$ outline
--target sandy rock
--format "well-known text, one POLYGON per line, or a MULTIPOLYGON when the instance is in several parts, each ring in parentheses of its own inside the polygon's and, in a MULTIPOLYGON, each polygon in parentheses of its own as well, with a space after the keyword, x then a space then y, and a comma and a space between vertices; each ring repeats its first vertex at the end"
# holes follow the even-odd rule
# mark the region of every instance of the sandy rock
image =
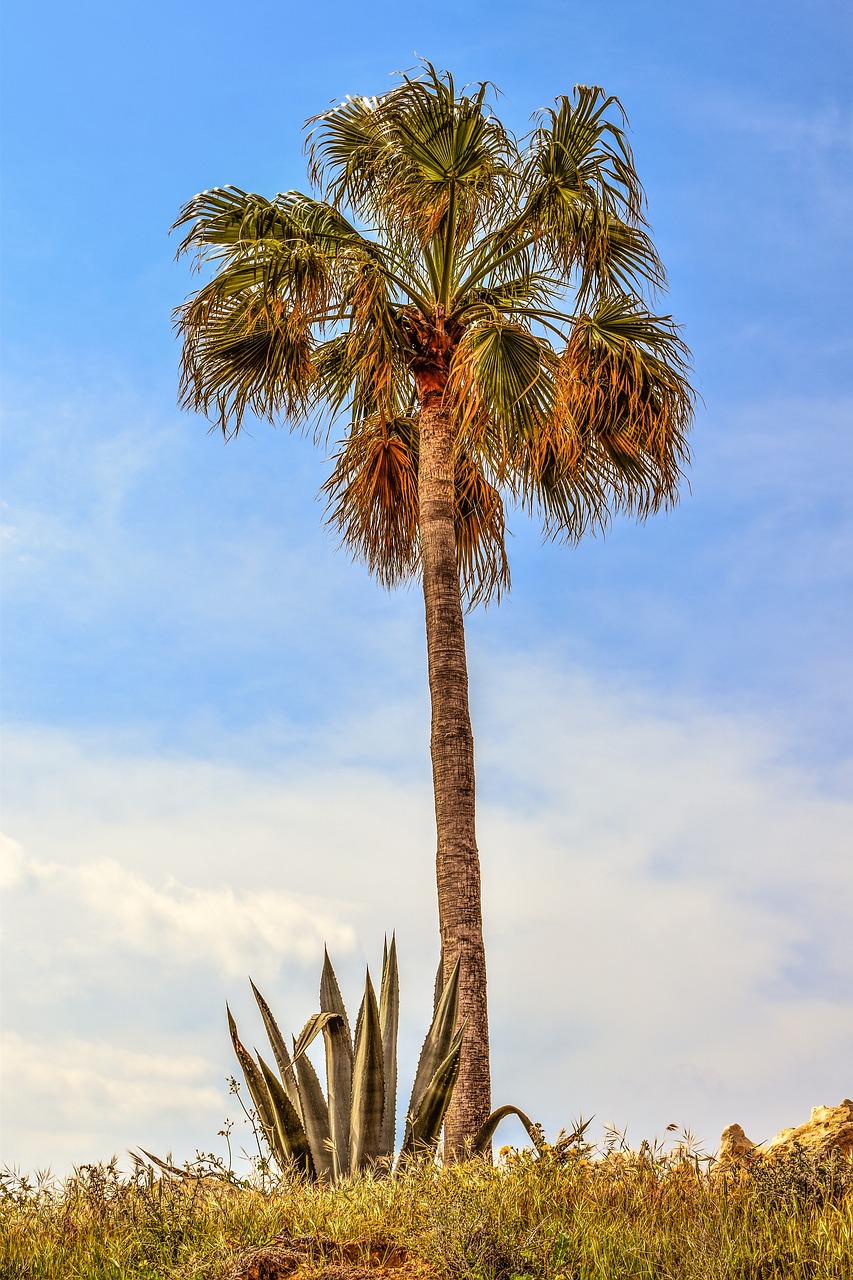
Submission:
POLYGON ((756 1145, 746 1135, 742 1127, 738 1124, 732 1124, 725 1129, 721 1135, 718 1159, 718 1164, 731 1164, 743 1159, 756 1149, 756 1145))
POLYGON ((734 1124, 725 1129, 721 1136, 717 1167, 723 1168, 738 1164, 748 1157, 759 1158, 784 1155, 796 1145, 813 1156, 824 1156, 837 1149, 844 1155, 853 1156, 853 1100, 845 1099, 836 1107, 818 1106, 812 1109, 810 1119, 801 1125, 784 1129, 772 1139, 760 1144, 751 1142, 740 1125, 734 1124))
POLYGON ((810 1119, 799 1126, 785 1129, 768 1142, 762 1145, 762 1152, 776 1154, 796 1144, 815 1156, 825 1155, 836 1148, 846 1155, 853 1154, 853 1100, 845 1099, 836 1107, 818 1106, 812 1109, 810 1119))

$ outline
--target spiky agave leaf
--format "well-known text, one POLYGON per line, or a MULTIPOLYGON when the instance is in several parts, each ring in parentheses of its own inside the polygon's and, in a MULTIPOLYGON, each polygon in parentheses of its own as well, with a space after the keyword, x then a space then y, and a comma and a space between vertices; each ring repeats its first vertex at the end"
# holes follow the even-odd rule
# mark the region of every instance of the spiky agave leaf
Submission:
POLYGON ((325 1045, 329 1127, 334 1167, 335 1180, 349 1173, 350 1118, 352 1094, 353 1054, 352 1038, 346 1011, 336 976, 327 951, 324 951, 324 962, 320 986, 320 1011, 338 1015, 326 1021, 323 1031, 325 1045))
POLYGON ((291 1154, 281 1141, 276 1124, 276 1113, 263 1075, 251 1054, 241 1042, 230 1007, 226 1004, 229 1029, 234 1049, 244 1075, 252 1101, 269 1146, 279 1166, 284 1168, 291 1154))
POLYGON ((316 1179, 316 1170, 307 1136, 296 1110, 279 1080, 259 1054, 258 1061, 269 1096, 277 1142, 285 1157, 285 1162, 292 1161, 299 1172, 303 1173, 311 1180, 316 1179))
POLYGON ((385 943, 383 958, 382 978, 380 989, 379 1016, 383 1050, 384 1084, 385 1101, 380 1142, 380 1156, 393 1157, 395 1138, 397 1078, 397 1038, 399 1015, 399 979, 395 936, 393 934, 390 947, 385 943))
POLYGON ((304 1129, 309 1144, 317 1178, 324 1181, 332 1179, 334 1175, 333 1161, 331 1148, 328 1106, 317 1073, 303 1046, 297 1053, 297 1043, 294 1041, 294 1064, 297 1077, 304 1129))
POLYGON ((407 1114, 410 1118, 417 1115, 420 1104, 434 1075, 448 1055, 453 1042, 458 1014, 459 994, 460 959, 457 958, 448 980, 442 990, 432 1022, 422 1047, 407 1114))
POLYGON ((414 1156, 432 1154, 436 1149, 444 1121, 459 1074, 464 1033, 464 1028, 460 1028, 451 1041, 449 1051, 429 1081, 416 1108, 412 1110, 407 1118, 400 1158, 402 1164, 414 1156))
POLYGON ((367 1166, 381 1155, 382 1122, 385 1104, 385 1091, 382 1034, 375 992, 368 971, 366 978, 365 991, 358 1017, 355 1036, 350 1134, 350 1170, 354 1172, 367 1166))
POLYGON ((435 977, 433 995, 433 1017, 435 1017, 441 996, 444 989, 444 958, 442 949, 440 955, 435 977))
POLYGON ((250 977, 250 984, 261 1014, 279 1071, 282 1083, 292 1104, 301 1118, 301 1106, 297 1084, 293 1066, 287 1046, 268 1004, 250 977))

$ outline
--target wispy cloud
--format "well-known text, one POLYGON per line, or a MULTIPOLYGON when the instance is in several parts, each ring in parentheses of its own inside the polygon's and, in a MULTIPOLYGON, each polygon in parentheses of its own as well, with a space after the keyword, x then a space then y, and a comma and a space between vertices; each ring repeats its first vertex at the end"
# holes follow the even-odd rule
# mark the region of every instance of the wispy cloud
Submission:
MULTIPOLYGON (((1 885, 5 892, 36 885, 42 898, 57 895, 74 914, 83 909, 92 917, 99 952, 110 946, 156 958, 162 962, 199 960, 228 976, 243 975, 249 967, 273 968, 287 959, 315 960, 325 943, 344 952, 353 948, 353 929, 327 914, 314 913, 279 891, 242 891, 231 887, 205 888, 184 885, 170 876, 157 885, 114 860, 105 858, 72 866, 26 859, 20 846, 4 837, 1 885)), ((76 948, 85 951, 92 946, 92 935, 82 932, 76 948)))
POLYGON ((14 1136, 22 1130, 41 1167, 51 1164, 55 1172, 66 1173, 74 1165, 97 1161, 141 1145, 166 1151, 176 1126, 185 1127, 188 1121, 205 1135, 223 1120, 228 1109, 227 1096, 209 1062, 199 1055, 141 1052, 107 1040, 91 1041, 76 1037, 30 1040, 11 1030, 3 1034, 4 1106, 7 1114, 3 1159, 18 1164, 14 1136))

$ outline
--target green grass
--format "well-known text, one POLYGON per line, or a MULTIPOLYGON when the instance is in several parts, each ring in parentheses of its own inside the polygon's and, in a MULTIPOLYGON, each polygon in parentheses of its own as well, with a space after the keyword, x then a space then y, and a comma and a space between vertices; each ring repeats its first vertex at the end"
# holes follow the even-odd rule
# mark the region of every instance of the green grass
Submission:
POLYGON ((276 1235, 321 1236, 341 1243, 380 1240, 403 1247, 437 1277, 504 1280, 526 1276, 538 1280, 626 1280, 850 1280, 853 1272, 853 1175, 848 1161, 817 1164, 801 1158, 767 1176, 749 1173, 730 1178, 710 1175, 695 1161, 624 1152, 593 1158, 576 1148, 536 1160, 528 1153, 514 1153, 496 1168, 479 1161, 443 1169, 421 1168, 390 1180, 362 1176, 330 1189, 284 1180, 272 1189, 220 1187, 210 1181, 155 1179, 150 1172, 123 1178, 113 1166, 87 1167, 66 1183, 40 1187, 7 1175, 0 1200, 0 1275, 6 1280, 51 1280, 173 1277, 191 1280, 226 1277, 240 1249, 272 1242, 276 1235))

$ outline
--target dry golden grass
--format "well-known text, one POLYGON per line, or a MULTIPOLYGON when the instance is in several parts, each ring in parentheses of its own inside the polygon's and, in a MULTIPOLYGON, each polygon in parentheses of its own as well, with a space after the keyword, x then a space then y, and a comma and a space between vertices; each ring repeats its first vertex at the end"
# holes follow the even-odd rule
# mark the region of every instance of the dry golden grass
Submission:
POLYGON ((113 1165, 88 1167, 63 1184, 39 1187, 7 1176, 0 1205, 0 1274, 7 1280, 47 1280, 173 1277, 177 1280, 219 1280, 241 1273, 257 1248, 301 1239, 305 1260, 298 1275, 353 1277, 364 1275, 433 1276, 442 1280, 625 1280, 849 1280, 853 1272, 853 1182, 850 1165, 794 1162, 768 1179, 752 1175, 716 1176, 690 1157, 663 1159, 654 1151, 618 1152, 603 1157, 576 1146, 544 1154, 512 1153, 495 1168, 481 1160, 444 1168, 417 1168, 392 1179, 361 1176, 330 1189, 285 1179, 273 1188, 238 1187, 207 1178, 176 1181, 141 1171, 123 1178, 113 1165))

